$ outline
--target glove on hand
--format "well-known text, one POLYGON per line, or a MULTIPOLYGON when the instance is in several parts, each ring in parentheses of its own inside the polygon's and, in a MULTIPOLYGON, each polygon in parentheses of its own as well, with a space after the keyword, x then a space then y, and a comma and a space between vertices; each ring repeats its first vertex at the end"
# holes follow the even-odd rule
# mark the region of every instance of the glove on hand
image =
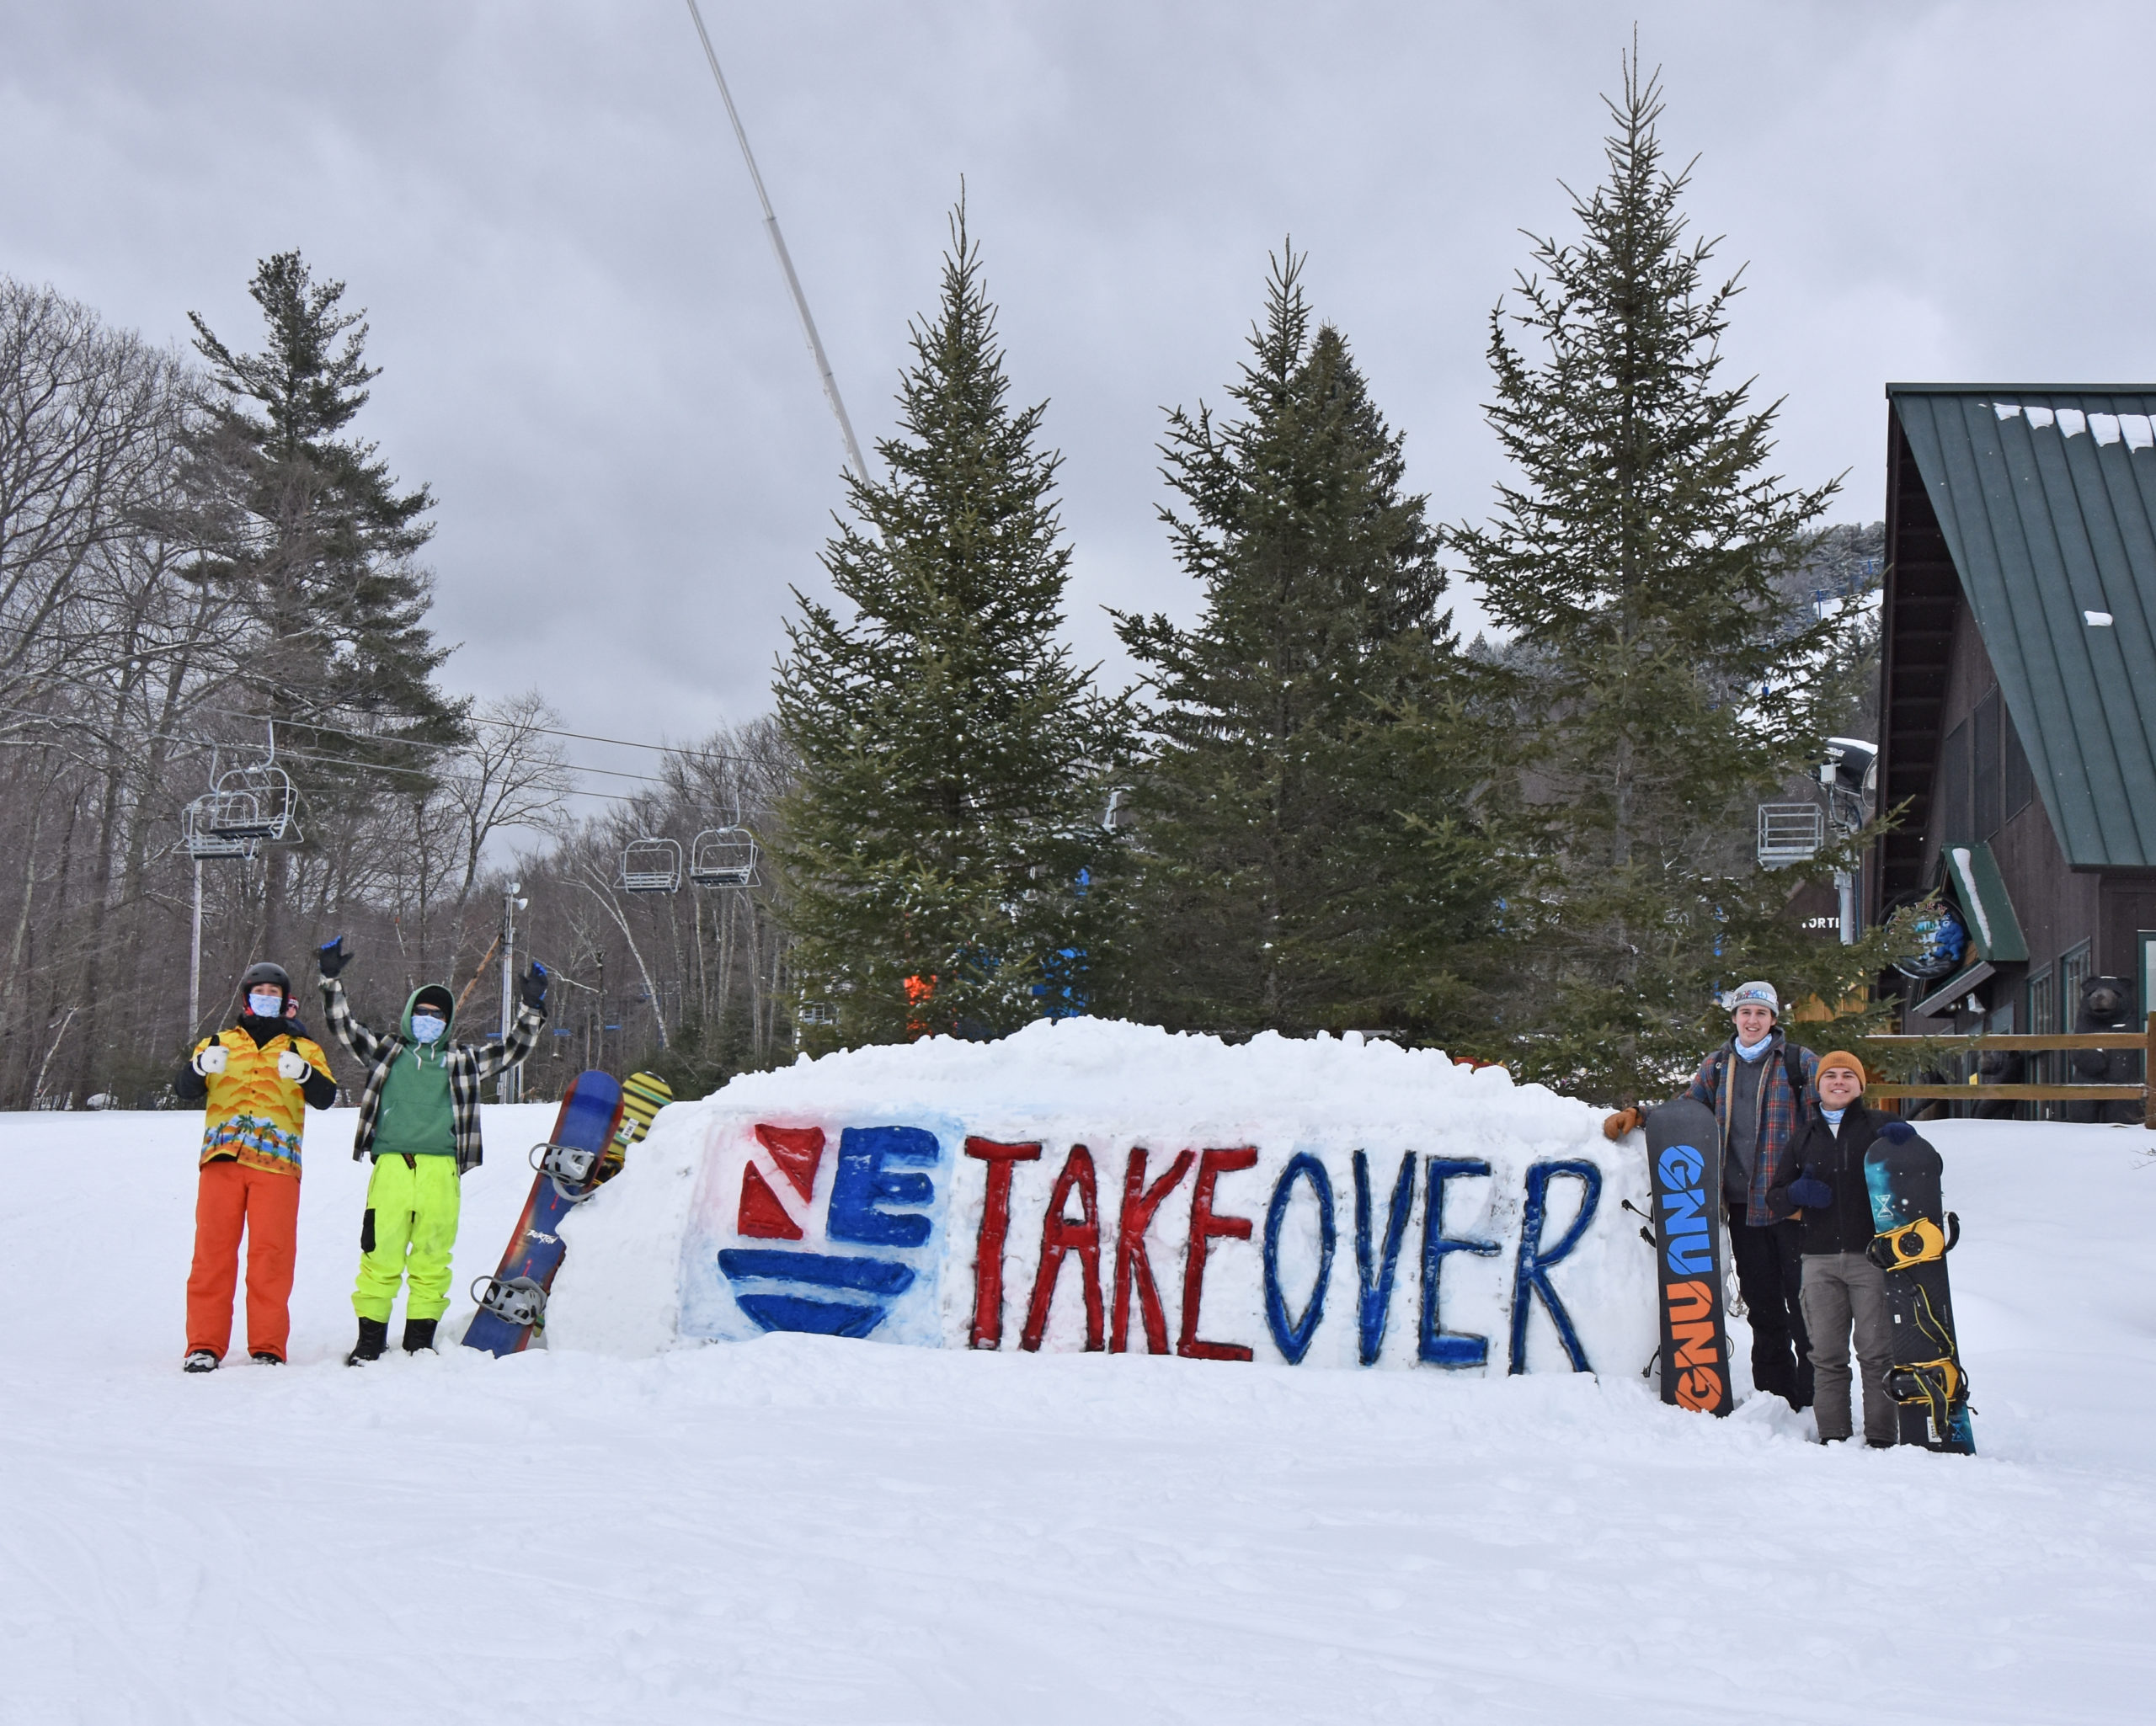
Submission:
POLYGON ((1793 1205, 1807 1211, 1825 1209, 1832 1207, 1833 1197, 1832 1187, 1825 1181, 1808 1173, 1790 1184, 1787 1192, 1793 1205))
POLYGON ((1904 1143, 1916 1136, 1914 1127, 1907 1121, 1897 1119, 1887 1122, 1879 1129, 1878 1137, 1890 1143, 1896 1144, 1904 1143))
POLYGON ((1637 1107, 1626 1107, 1609 1116, 1603 1125, 1603 1130, 1607 1138, 1614 1142, 1641 1124, 1644 1116, 1637 1107))
POLYGON ((535 960, 520 983, 520 996, 524 1004, 533 1009, 543 1009, 547 990, 547 975, 543 965, 535 960))
POLYGON ((191 1068, 200 1076, 219 1075, 227 1070, 229 1054, 221 1044, 212 1041, 195 1054, 190 1063, 191 1068))
POLYGON ((319 974, 326 979, 336 978, 353 956, 344 948, 342 935, 318 948, 317 960, 319 974))
POLYGON ((311 1074, 312 1070, 309 1063, 296 1051, 288 1050, 280 1052, 277 1061, 277 1070, 280 1078, 295 1082, 303 1082, 311 1074))

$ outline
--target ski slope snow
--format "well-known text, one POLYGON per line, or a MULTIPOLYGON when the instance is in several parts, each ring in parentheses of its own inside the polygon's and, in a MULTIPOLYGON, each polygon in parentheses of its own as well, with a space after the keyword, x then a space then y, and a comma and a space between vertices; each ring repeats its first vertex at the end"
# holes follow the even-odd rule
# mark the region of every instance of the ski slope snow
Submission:
MULTIPOLYGON (((785 1335, 629 1358, 558 1349, 496 1361, 463 1350, 345 1370, 364 1169, 349 1160, 350 1111, 311 1123, 290 1367, 179 1372, 198 1120, 185 1114, 0 1115, 0 1257, 15 1292, 0 1452, 0 1713, 6 1723, 759 1722, 790 1723, 1469 1722, 2121 1722, 2148 1719, 2156 1687, 2156 1137, 2133 1129, 1963 1122, 1935 1128, 1965 1237, 1953 1265, 1983 1454, 1972 1460, 1809 1445, 1810 1420, 1755 1398, 1722 1423, 1663 1408, 1638 1380, 1339 1372, 1096 1355, 968 1354, 785 1335)), ((547 1131, 551 1109, 488 1110, 488 1164, 467 1179, 457 1283, 492 1267, 530 1180, 519 1153, 547 1131)))

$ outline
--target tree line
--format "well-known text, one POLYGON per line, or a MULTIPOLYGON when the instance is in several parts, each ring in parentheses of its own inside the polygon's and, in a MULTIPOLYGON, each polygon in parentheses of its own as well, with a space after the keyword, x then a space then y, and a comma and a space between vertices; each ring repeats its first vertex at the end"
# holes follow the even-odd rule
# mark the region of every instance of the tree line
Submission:
POLYGON ((0 279, 0 1106, 152 1102, 189 1037, 222 1019, 237 969, 346 935, 357 1005, 387 1015, 419 981, 451 980, 468 1031, 494 1023, 503 933, 555 974, 549 1041, 528 1076, 542 1095, 585 1064, 657 1066, 686 1095, 798 1052, 937 1034, 996 1036, 1037 1017, 1107 1012, 1228 1036, 1356 1030, 1448 1048, 1598 1097, 1649 1095, 1707 1032, 1715 990, 1755 973, 1837 1007, 1860 997, 1898 938, 1890 929, 1849 947, 1801 928, 1791 895, 1854 857, 1865 834, 1793 870, 1762 871, 1750 855, 1753 808, 1806 775, 1826 735, 1866 732, 1876 631, 1860 596, 1876 579, 1877 530, 1824 527, 1836 485, 1791 486, 1769 471, 1775 408, 1723 376, 1720 344, 1737 290, 1681 216, 1684 177, 1662 162, 1658 90, 1629 66, 1601 184, 1575 203, 1576 237, 1542 241, 1489 320, 1490 421, 1509 471, 1486 521, 1434 522, 1345 334, 1313 307, 1302 256, 1278 253, 1226 405, 1174 410, 1162 429, 1166 548, 1201 598, 1197 618, 1115 617, 1141 681, 1107 691, 1060 639, 1072 551, 1058 519, 1046 404, 1014 405, 978 246, 956 211, 937 306, 915 324, 879 479, 850 478, 846 514, 823 558, 841 604, 798 597, 767 717, 658 754, 632 790, 598 793, 576 775, 544 690, 485 703, 445 694, 430 615, 432 493, 399 481, 355 428, 372 380, 364 318, 293 253, 258 268, 259 351, 195 322, 189 352, 157 350, 50 290, 0 279), (640 839, 718 827, 755 839, 753 880, 643 892, 623 864, 640 839), (290 777, 293 830, 199 861, 211 786, 271 782, 290 777), (1500 634, 1463 642, 1446 607, 1455 579, 1471 579, 1500 634), (199 881, 203 998, 188 1007, 199 881))

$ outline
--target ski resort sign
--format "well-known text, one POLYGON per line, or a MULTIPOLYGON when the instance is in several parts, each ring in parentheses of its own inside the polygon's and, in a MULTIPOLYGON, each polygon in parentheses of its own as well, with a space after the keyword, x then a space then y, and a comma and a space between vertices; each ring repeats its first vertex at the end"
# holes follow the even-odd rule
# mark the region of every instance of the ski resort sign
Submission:
POLYGON ((1637 1148, 1608 1144, 1591 1110, 1492 1069, 1470 1073, 1438 1054, 1351 1040, 1260 1038, 1239 1047, 1110 1021, 1043 1024, 994 1046, 937 1041, 851 1052, 737 1080, 711 1099, 665 1111, 643 1159, 572 1225, 573 1248, 549 1321, 567 1343, 611 1328, 602 1308, 649 1316, 641 1341, 739 1340, 787 1330, 933 1347, 1168 1355, 1198 1360, 1481 1372, 1641 1372, 1657 1347, 1653 1258, 1621 1204, 1646 1205, 1647 1174, 1637 1148), (670 1256, 672 1289, 659 1289, 651 1267, 670 1256))

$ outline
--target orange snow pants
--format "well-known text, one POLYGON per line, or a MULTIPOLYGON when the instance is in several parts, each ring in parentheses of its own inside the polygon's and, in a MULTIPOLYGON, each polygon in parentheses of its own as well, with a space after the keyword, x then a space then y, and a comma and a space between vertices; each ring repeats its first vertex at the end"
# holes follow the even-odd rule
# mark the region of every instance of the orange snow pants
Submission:
POLYGON ((288 1302, 293 1282, 300 1180, 296 1176, 221 1158, 200 1169, 194 1258, 187 1289, 187 1350, 207 1350, 222 1360, 231 1339, 240 1242, 243 1228, 248 1242, 247 1325, 248 1351, 286 1356, 290 1327, 288 1302))

